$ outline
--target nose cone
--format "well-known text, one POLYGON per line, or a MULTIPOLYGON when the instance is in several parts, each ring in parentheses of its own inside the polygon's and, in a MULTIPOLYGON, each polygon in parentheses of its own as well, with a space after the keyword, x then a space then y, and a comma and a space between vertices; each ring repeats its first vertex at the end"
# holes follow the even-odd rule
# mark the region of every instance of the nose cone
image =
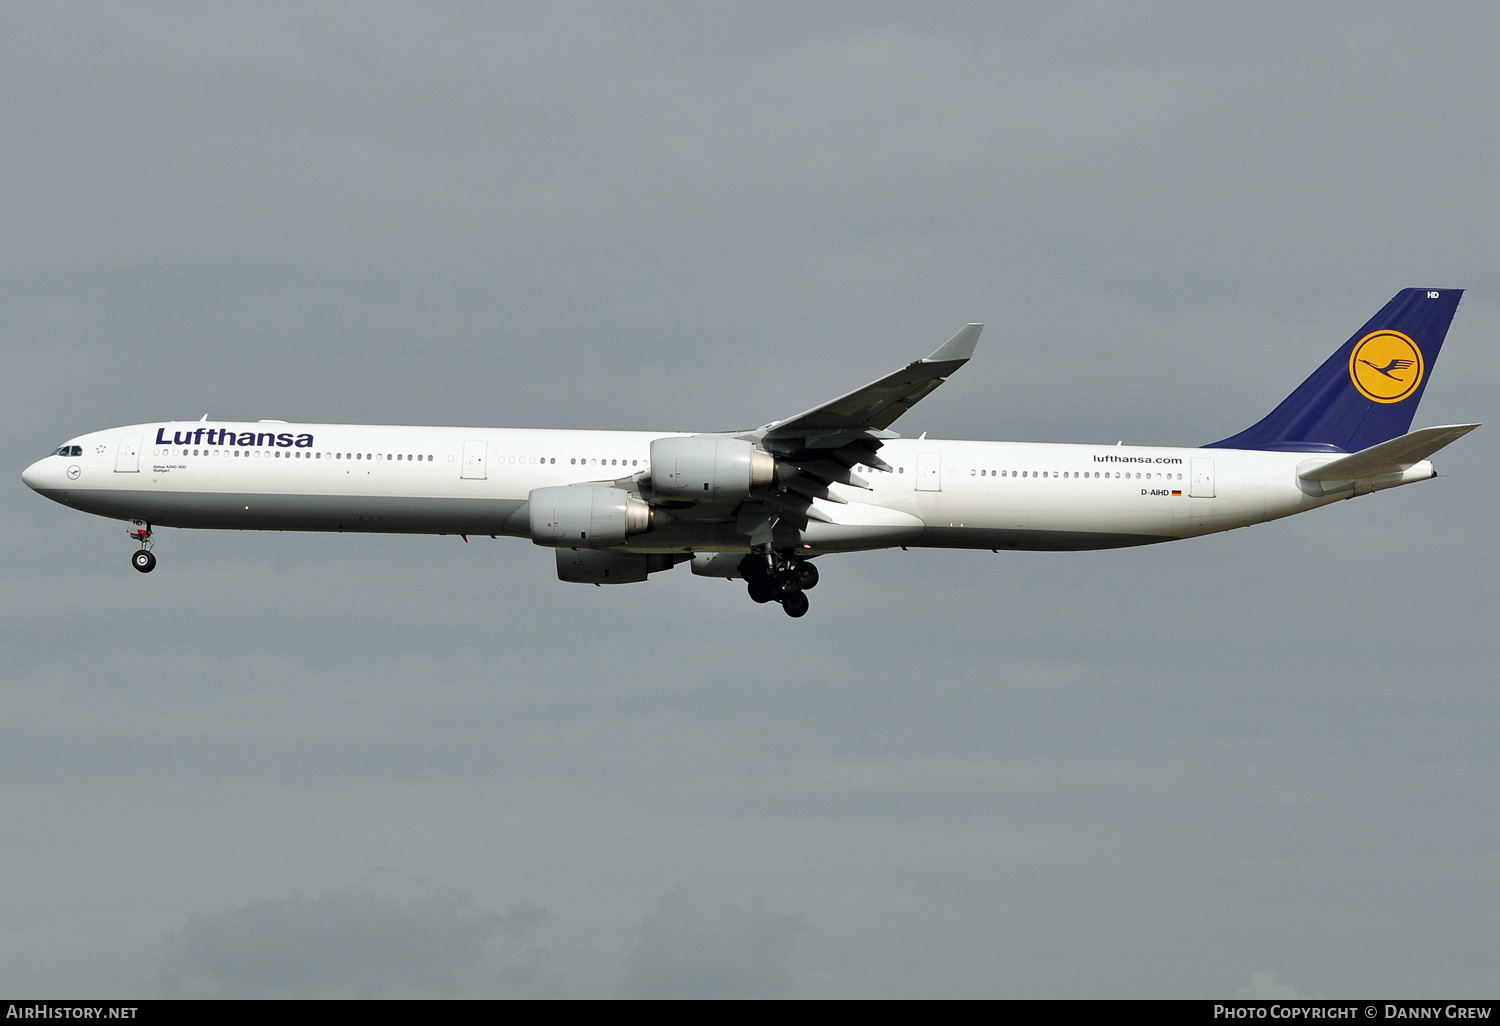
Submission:
POLYGON ((36 491, 41 492, 49 486, 49 480, 52 475, 48 472, 48 466, 49 460, 45 459, 36 462, 26 468, 22 473, 22 480, 29 487, 36 491))

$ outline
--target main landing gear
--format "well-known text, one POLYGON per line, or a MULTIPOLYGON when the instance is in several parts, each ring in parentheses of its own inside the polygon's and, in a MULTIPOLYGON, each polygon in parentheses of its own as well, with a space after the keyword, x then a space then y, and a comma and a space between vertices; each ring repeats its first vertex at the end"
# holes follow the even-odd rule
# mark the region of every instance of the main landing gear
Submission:
POLYGON ((752 600, 758 603, 780 602, 786 614, 794 618, 804 616, 809 608, 809 600, 804 593, 817 585, 820 576, 816 566, 794 554, 762 554, 752 553, 745 556, 738 565, 741 576, 747 581, 747 589, 752 600))
POLYGON ((151 550, 152 543, 151 539, 152 533, 150 525, 142 520, 132 520, 129 525, 127 531, 130 537, 139 541, 141 548, 132 555, 132 564, 136 570, 142 573, 149 573, 155 568, 157 560, 151 550))

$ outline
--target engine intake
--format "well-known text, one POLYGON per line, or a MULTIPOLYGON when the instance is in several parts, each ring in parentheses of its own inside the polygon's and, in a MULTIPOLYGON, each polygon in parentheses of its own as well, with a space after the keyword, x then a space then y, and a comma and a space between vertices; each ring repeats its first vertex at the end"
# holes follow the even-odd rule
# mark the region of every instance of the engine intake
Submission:
POLYGON ((623 544, 627 537, 649 531, 652 526, 652 512, 648 504, 625 490, 607 485, 571 485, 546 487, 532 490, 529 496, 530 535, 535 544, 548 547, 606 548, 623 544))
POLYGON ((672 499, 720 501, 738 501, 748 496, 752 489, 772 484, 776 476, 776 463, 773 456, 748 441, 722 435, 692 435, 656 439, 651 443, 650 452, 653 491, 656 496, 672 499))

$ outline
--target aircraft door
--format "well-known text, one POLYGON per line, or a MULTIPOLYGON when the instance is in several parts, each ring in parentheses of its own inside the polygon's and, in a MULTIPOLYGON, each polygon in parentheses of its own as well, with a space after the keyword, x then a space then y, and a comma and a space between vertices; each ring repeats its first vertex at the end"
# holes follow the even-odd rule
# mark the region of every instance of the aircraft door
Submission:
POLYGON ((941 453, 935 452, 919 452, 917 460, 916 490, 923 491, 941 491, 941 453))
POLYGON ((1205 458, 1191 458, 1191 480, 1189 497, 1215 497, 1214 470, 1214 460, 1205 458))
POLYGON ((463 460, 461 478, 466 479, 487 479, 487 443, 483 440, 465 440, 463 448, 463 460))
POLYGON ((139 472, 139 453, 142 436, 138 434, 123 436, 118 447, 115 471, 122 473, 134 473, 139 472))

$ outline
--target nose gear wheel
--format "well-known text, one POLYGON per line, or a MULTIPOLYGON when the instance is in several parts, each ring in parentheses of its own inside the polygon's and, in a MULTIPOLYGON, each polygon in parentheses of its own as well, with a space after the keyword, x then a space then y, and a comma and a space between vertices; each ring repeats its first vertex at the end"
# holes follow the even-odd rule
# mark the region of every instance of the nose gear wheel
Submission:
POLYGON ((152 530, 149 524, 142 520, 137 519, 130 521, 127 530, 128 535, 140 543, 140 549, 132 554, 131 560, 133 568, 142 573, 148 573, 155 569, 157 560, 151 551, 152 545, 152 530))

